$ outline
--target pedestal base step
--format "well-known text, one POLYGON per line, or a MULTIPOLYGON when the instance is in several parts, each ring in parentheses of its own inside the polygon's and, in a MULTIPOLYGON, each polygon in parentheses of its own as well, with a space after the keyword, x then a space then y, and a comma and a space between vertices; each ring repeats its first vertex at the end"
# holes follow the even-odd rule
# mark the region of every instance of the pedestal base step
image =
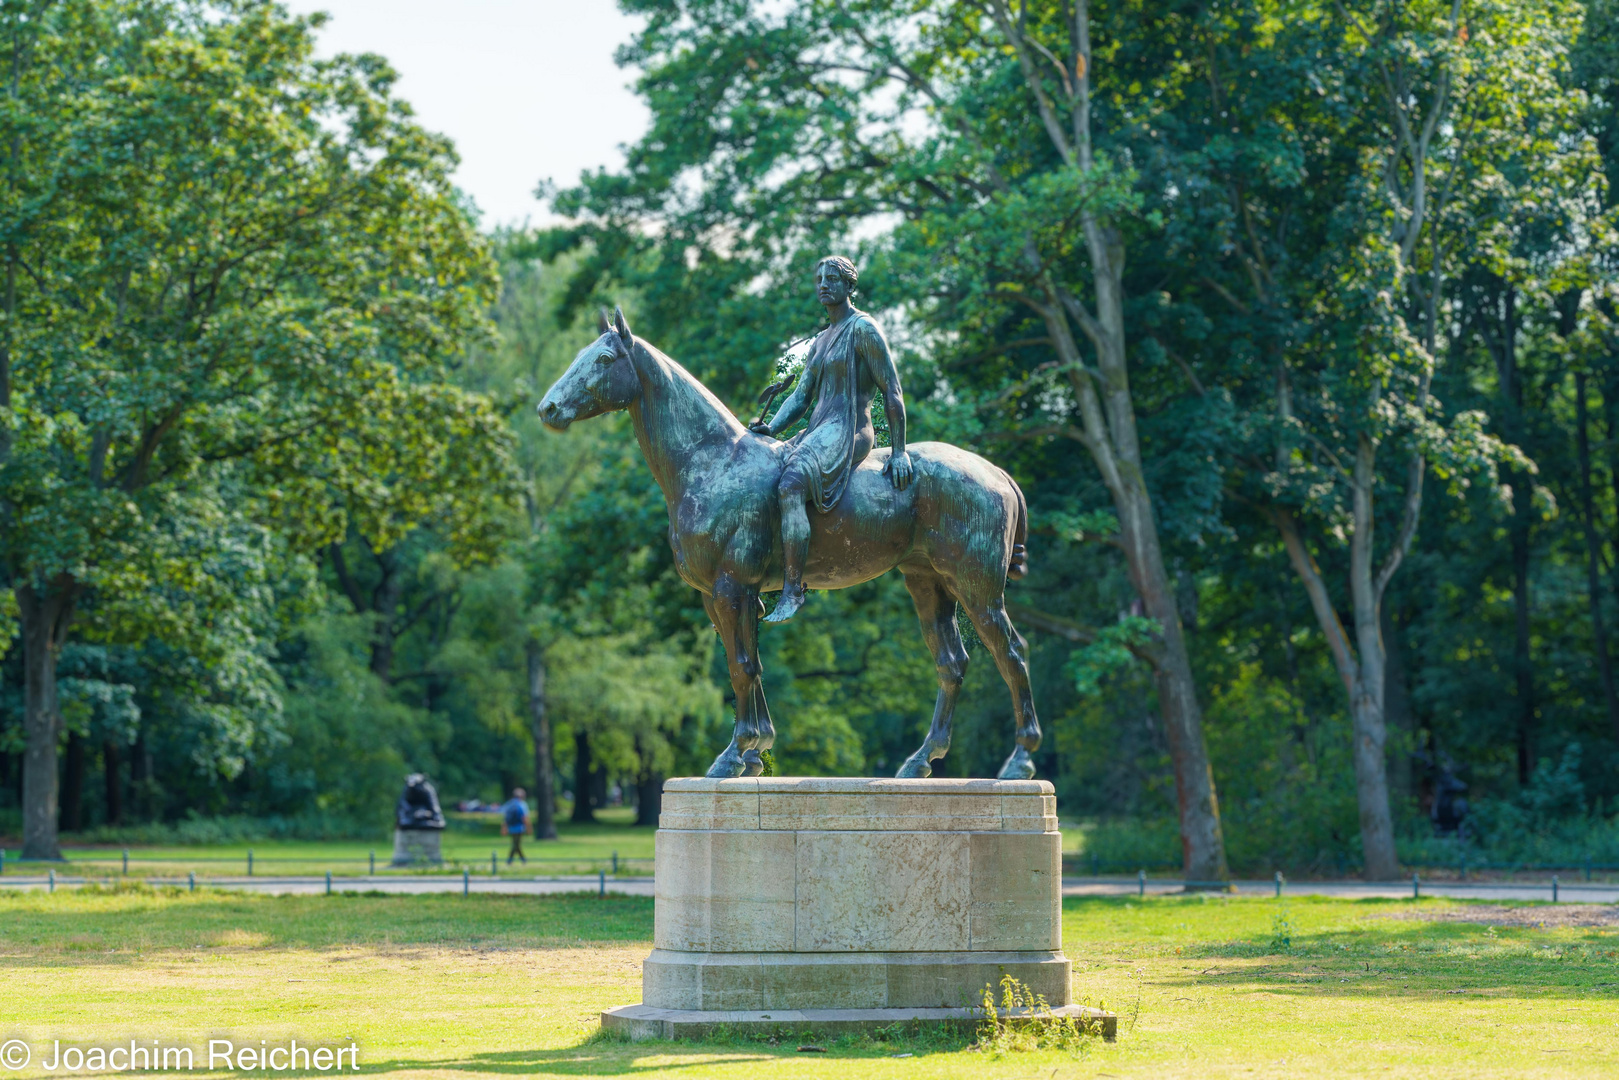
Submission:
MULTIPOLYGON (((969 1032, 977 1028, 984 1014, 976 1008, 906 1008, 774 1010, 769 1012, 672 1010, 637 1004, 608 1009, 601 1014, 602 1029, 622 1033, 631 1040, 700 1038, 719 1029, 760 1034, 775 1032, 839 1034, 870 1031, 913 1022, 942 1025, 969 1032)), ((1069 1005, 1050 1010, 1053 1016, 1100 1021, 1105 1041, 1116 1040, 1117 1014, 1085 1006, 1069 1005)))

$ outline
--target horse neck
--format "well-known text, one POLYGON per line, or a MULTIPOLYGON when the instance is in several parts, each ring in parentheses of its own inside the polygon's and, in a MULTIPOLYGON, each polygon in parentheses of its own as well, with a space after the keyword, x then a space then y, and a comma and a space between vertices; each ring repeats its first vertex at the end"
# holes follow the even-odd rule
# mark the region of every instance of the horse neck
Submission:
POLYGON ((683 367, 659 351, 637 341, 632 356, 642 392, 629 408, 643 453, 668 502, 677 503, 693 479, 707 474, 747 431, 725 405, 683 367))

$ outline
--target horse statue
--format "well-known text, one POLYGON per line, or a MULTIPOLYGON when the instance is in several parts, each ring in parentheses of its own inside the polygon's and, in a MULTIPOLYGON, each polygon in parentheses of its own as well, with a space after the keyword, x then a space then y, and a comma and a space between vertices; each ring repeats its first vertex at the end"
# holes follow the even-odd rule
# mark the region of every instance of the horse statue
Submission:
MULTIPOLYGON (((749 431, 712 392, 674 360, 632 334, 620 309, 610 325, 603 311, 597 339, 582 349, 536 408, 551 429, 563 432, 572 422, 627 408, 642 451, 667 502, 674 559, 680 577, 701 594, 706 611, 724 646, 737 705, 733 738, 706 773, 712 778, 760 775, 761 752, 773 746, 774 731, 762 687, 757 645, 762 593, 779 590, 783 581, 777 483, 788 445, 749 431)), ((816 522, 804 568, 805 585, 813 589, 849 588, 896 568, 902 573, 938 672, 939 689, 930 730, 896 775, 924 779, 949 748, 953 712, 969 659, 955 622, 958 606, 964 610, 1009 687, 1016 723, 1015 746, 998 773, 1001 779, 1030 779, 1041 734, 1030 691, 1025 643, 1006 615, 1004 583, 1026 573, 1027 508, 1023 492, 1007 473, 978 455, 945 443, 910 443, 915 479, 901 491, 882 473, 890 450, 878 447, 855 469, 839 502, 816 522)))

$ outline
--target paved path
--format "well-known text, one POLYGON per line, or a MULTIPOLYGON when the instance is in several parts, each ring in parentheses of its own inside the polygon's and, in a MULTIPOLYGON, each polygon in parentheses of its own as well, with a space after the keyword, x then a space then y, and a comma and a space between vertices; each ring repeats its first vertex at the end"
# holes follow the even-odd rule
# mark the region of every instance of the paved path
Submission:
MULTIPOLYGON (((332 877, 332 891, 373 891, 398 894, 459 893, 465 888, 468 892, 529 895, 604 891, 639 896, 653 896, 652 877, 601 878, 597 876, 535 877, 474 875, 464 881, 460 876, 420 876, 332 877)), ((219 888, 276 895, 325 893, 328 885, 325 876, 199 878, 198 888, 219 888)), ((0 889, 43 889, 51 887, 48 875, 33 874, 31 866, 28 876, 8 874, 0 878, 0 889)), ((101 878, 56 876, 56 887, 69 889, 101 878)), ((188 878, 143 878, 153 886, 172 885, 187 888, 188 878)))
MULTIPOLYGON (((1552 901, 1552 882, 1534 883, 1428 881, 1421 880, 1418 887, 1421 896, 1500 901, 1552 901)), ((1357 881, 1284 881, 1282 895, 1287 896, 1317 896, 1351 898, 1412 898, 1412 885, 1409 881, 1393 883, 1369 883, 1357 881)), ((1063 896, 1110 896, 1135 895, 1143 890, 1139 880, 1122 878, 1064 878, 1063 896)), ((1585 884, 1581 882, 1560 882, 1557 891, 1557 901, 1580 903, 1619 903, 1619 883, 1585 884)), ((1233 881, 1236 892, 1243 895, 1276 895, 1275 881, 1233 881)), ((1181 892, 1182 882, 1148 878, 1144 892, 1155 895, 1181 892)))
MULTIPOLYGON (((571 877, 473 876, 465 880, 455 875, 333 877, 330 887, 335 891, 374 891, 402 894, 469 892, 526 895, 605 891, 624 895, 653 896, 654 884, 652 877, 575 876, 571 877)), ((1419 882, 1421 896, 1500 901, 1552 901, 1552 883, 1452 882, 1419 882)), ((1284 882, 1283 895, 1358 898, 1411 898, 1411 883, 1368 883, 1356 881, 1284 882)), ((327 887, 325 876, 203 878, 198 885, 276 895, 324 893, 327 887)), ((1125 896, 1138 894, 1143 888, 1134 878, 1064 878, 1063 896, 1125 896)), ((1619 883, 1591 884, 1559 883, 1557 900, 1566 903, 1619 903, 1619 883)), ((35 873, 0 876, 0 889, 48 889, 49 876, 35 873)), ((1234 881, 1237 894, 1275 896, 1275 881, 1234 881)), ((1147 879, 1144 892, 1154 895, 1177 893, 1184 888, 1179 880, 1147 879)), ((57 875, 56 887, 68 888, 104 879, 57 875)), ((150 878, 150 884, 187 886, 185 878, 150 878)))

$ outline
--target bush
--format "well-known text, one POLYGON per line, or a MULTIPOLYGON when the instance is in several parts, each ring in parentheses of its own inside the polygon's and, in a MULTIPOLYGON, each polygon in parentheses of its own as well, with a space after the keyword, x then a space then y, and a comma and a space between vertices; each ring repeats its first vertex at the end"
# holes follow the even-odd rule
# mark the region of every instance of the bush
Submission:
POLYGON ((178 822, 117 826, 99 826, 78 834, 73 838, 79 842, 102 844, 173 844, 186 845, 237 844, 270 840, 372 840, 385 837, 388 829, 380 823, 310 813, 294 816, 253 817, 242 815, 208 817, 195 814, 178 822))

